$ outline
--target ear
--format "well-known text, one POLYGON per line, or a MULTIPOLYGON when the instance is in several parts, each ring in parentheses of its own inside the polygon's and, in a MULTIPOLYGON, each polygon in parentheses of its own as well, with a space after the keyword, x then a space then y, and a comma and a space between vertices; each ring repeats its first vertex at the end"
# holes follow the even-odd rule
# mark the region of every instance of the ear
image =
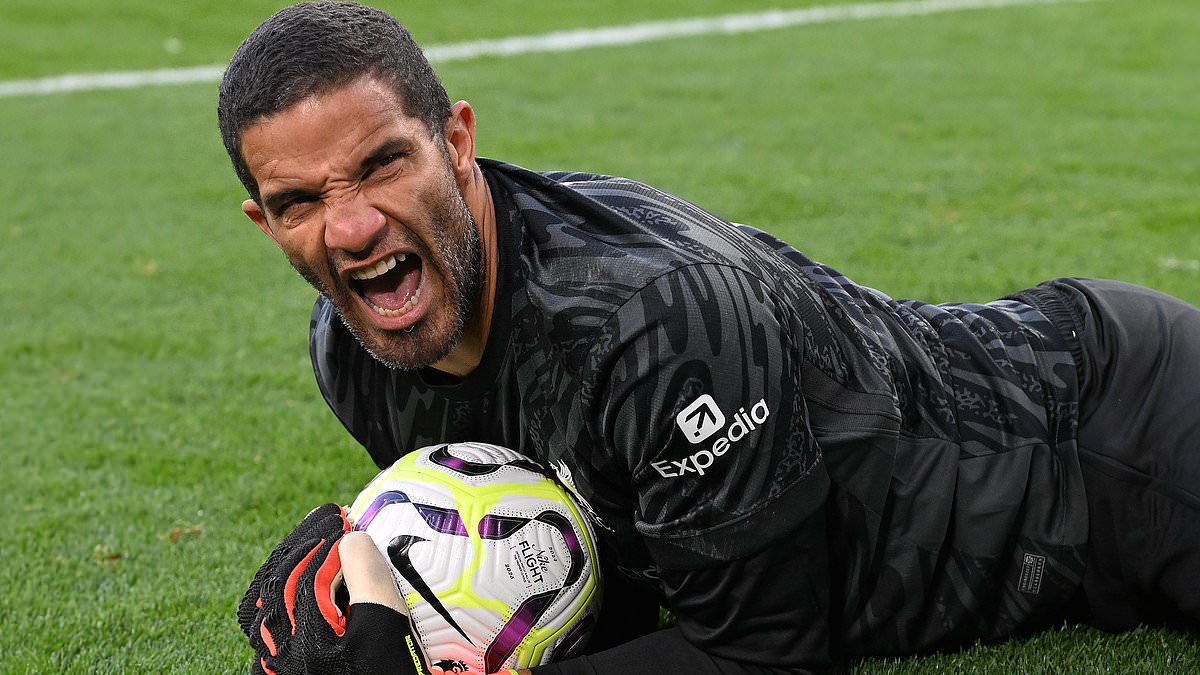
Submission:
POLYGON ((278 244, 278 241, 268 222, 265 214, 257 202, 252 199, 247 199, 242 204, 242 210, 259 228, 265 234, 278 244))
POLYGON ((466 185, 475 172, 475 139, 476 130, 473 110, 468 102, 460 100, 452 106, 450 116, 444 127, 444 135, 453 171, 460 186, 466 185))

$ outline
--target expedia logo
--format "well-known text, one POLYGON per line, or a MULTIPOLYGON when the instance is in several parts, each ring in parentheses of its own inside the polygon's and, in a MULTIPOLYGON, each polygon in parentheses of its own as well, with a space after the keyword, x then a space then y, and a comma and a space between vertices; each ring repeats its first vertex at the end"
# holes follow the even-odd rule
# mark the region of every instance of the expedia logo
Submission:
POLYGON ((760 399, 747 412, 743 406, 733 416, 733 421, 725 428, 726 417, 709 394, 703 394, 676 415, 676 424, 693 445, 702 443, 724 429, 710 447, 701 449, 679 461, 671 460, 656 461, 651 464, 664 478, 678 477, 690 472, 701 476, 737 442, 756 429, 768 419, 770 411, 764 399, 760 399))
POLYGON ((696 444, 701 443, 724 427, 726 418, 713 399, 710 394, 703 394, 677 414, 676 423, 691 443, 696 444))

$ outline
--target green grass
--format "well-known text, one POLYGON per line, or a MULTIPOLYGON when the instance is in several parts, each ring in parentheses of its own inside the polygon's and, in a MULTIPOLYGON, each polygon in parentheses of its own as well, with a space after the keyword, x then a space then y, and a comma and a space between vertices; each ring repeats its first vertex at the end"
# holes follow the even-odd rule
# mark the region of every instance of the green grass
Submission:
MULTIPOLYGON (((323 405, 307 364, 307 320, 312 294, 237 207, 243 197, 215 132, 215 84, 0 100, 0 317, 0 489, 15 505, 0 538, 4 554, 0 672, 238 672, 249 658, 233 610, 252 573, 278 538, 319 501, 349 499, 376 470, 323 405)), ((1200 304, 1200 134, 1196 134, 1199 8, 1179 0, 1114 0, 811 26, 772 32, 449 64, 440 67, 452 97, 471 99, 479 115, 481 153, 540 169, 577 168, 634 176, 685 196, 723 215, 771 230, 820 260, 897 297, 985 300, 1062 273, 1116 277, 1149 284, 1200 304)), ((9 2, 0 11, 0 78, 222 63, 249 29, 279 2, 9 2), (183 43, 170 54, 163 45, 170 36, 183 43)), ((1074 627, 1024 640, 925 658, 861 662, 860 673, 1193 672, 1200 669, 1200 644, 1174 633, 1150 629, 1116 637, 1074 627)), ((565 12, 561 3, 508 1, 404 4, 403 16, 426 42, 440 42, 806 3, 720 2, 605 3, 605 11, 565 12)))

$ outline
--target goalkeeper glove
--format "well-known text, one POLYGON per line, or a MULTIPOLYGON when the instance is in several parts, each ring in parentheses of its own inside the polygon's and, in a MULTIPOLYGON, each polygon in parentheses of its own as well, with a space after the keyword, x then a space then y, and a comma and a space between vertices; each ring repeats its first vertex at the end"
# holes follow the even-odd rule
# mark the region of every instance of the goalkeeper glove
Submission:
MULTIPOLYGON (((359 602, 342 611, 349 595, 343 582, 340 546, 350 527, 342 507, 327 503, 311 512, 275 549, 256 574, 238 609, 239 623, 257 654, 251 670, 256 675, 287 675, 313 673, 336 675, 426 675, 429 671, 422 652, 413 635, 408 617, 394 608, 371 602, 359 602)), ((382 573, 391 584, 391 575, 385 568, 382 573)), ((374 547, 367 537, 366 545, 374 547)))

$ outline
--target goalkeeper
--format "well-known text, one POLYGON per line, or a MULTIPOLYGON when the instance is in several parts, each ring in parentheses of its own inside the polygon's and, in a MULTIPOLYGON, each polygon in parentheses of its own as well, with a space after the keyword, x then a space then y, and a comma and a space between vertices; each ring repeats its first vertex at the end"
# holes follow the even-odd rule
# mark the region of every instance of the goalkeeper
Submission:
MULTIPOLYGON (((222 82, 218 114, 223 141, 249 196, 241 208, 320 292, 311 316, 310 350, 320 390, 335 414, 382 468, 413 447, 471 439, 511 447, 555 469, 585 505, 598 532, 610 590, 594 654, 533 669, 537 673, 792 673, 830 670, 857 656, 910 654, 995 640, 1075 620, 1118 631, 1144 624, 1200 625, 1200 311, 1180 300, 1116 281, 1058 279, 985 304, 902 301, 858 284, 765 233, 730 223, 676 197, 631 180, 581 173, 538 173, 477 156, 474 109, 450 100, 419 49, 391 16, 348 2, 287 7, 254 30, 235 54, 222 82), (676 627, 652 631, 659 602, 677 617, 676 627)), ((265 607, 289 607, 296 633, 275 631, 250 608, 242 618, 264 668, 310 667, 353 673, 374 653, 402 673, 416 669, 395 638, 405 633, 402 613, 382 611, 400 627, 372 641, 359 629, 329 634, 318 602, 287 602, 285 579, 338 572, 340 558, 324 553, 320 565, 302 566, 296 555, 272 555, 247 597, 265 607)), ((341 536, 337 517, 300 528, 330 542, 341 536)))

